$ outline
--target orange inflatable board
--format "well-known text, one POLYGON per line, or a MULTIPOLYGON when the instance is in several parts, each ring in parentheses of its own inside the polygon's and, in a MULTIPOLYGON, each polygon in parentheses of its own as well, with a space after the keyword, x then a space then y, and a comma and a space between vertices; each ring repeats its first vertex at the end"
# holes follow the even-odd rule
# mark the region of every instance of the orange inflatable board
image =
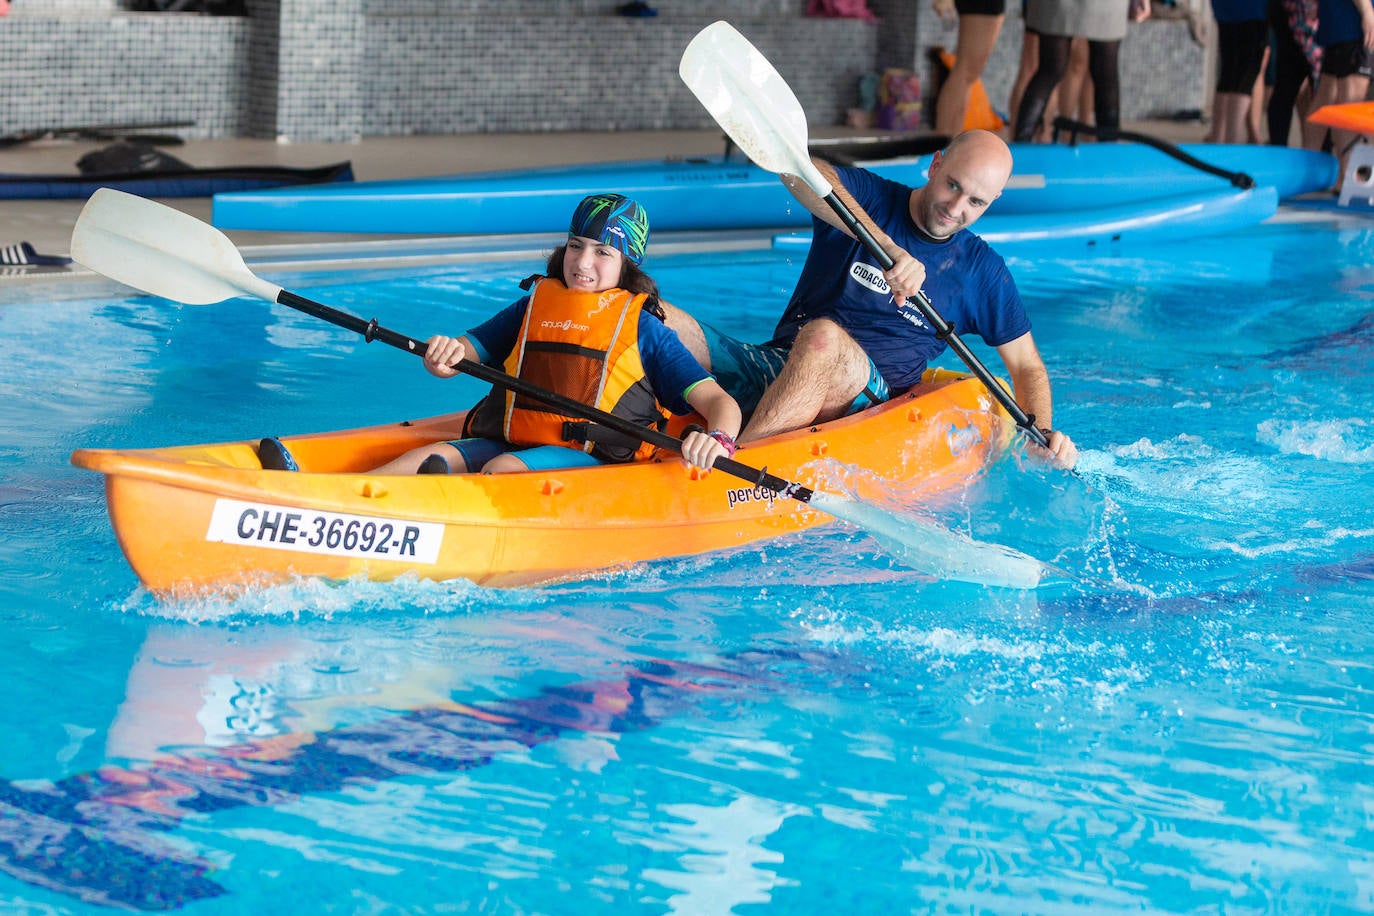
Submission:
POLYGON ((1323 106, 1308 117, 1310 122, 1342 130, 1365 134, 1374 134, 1374 101, 1323 106))
MULTIPOLYGON (((982 80, 980 79, 974 82, 970 90, 963 127, 964 130, 981 129, 995 132, 1001 130, 1006 124, 992 107, 982 80)), ((939 59, 947 72, 953 69, 957 57, 951 52, 941 49, 939 53, 939 59)))

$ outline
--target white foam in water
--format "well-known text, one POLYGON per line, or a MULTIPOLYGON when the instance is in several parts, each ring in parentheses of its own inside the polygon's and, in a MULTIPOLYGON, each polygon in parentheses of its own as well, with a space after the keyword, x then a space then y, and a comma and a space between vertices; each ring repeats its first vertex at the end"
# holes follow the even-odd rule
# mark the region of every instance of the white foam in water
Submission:
POLYGON ((1342 419, 1299 421, 1284 421, 1269 419, 1258 424, 1257 433, 1259 442, 1275 447, 1285 454, 1300 454, 1319 459, 1349 464, 1364 464, 1374 461, 1374 425, 1362 420, 1342 419))
POLYGON ((122 603, 121 611, 162 619, 196 623, 241 619, 258 620, 298 620, 302 618, 341 619, 394 611, 422 611, 443 616, 462 615, 489 605, 493 594, 499 595, 504 606, 546 603, 548 597, 537 590, 509 589, 496 592, 460 579, 439 583, 408 574, 390 581, 375 581, 359 575, 342 581, 305 578, 278 585, 261 585, 191 596, 158 597, 140 588, 122 603))
POLYGON ((1163 441, 1157 442, 1142 437, 1131 444, 1114 447, 1111 452, 1118 457, 1130 459, 1208 459, 1214 455, 1214 451, 1201 437, 1184 433, 1163 441))
POLYGON ((1204 539, 1202 544, 1210 550, 1218 552, 1228 552, 1251 559, 1271 555, 1285 555, 1301 552, 1319 551, 1348 541, 1357 543, 1374 537, 1374 529, 1353 529, 1341 526, 1327 526, 1310 520, 1300 529, 1296 529, 1293 537, 1283 541, 1273 542, 1266 541, 1255 544, 1247 544, 1240 540, 1222 539, 1204 539))
POLYGON ((1047 569, 1038 560, 1006 546, 984 543, 938 525, 895 514, 874 506, 817 491, 811 496, 810 505, 866 530, 887 551, 904 564, 935 577, 991 586, 1032 589, 1040 585, 1047 569))

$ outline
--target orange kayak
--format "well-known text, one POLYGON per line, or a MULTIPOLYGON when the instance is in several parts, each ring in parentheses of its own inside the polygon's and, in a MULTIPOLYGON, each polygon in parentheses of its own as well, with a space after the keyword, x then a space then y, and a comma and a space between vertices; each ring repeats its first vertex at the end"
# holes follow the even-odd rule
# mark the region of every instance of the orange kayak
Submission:
MULTIPOLYGON (((417 445, 458 436, 463 414, 284 439, 303 471, 271 471, 260 468, 253 441, 134 450, 80 449, 71 455, 74 465, 104 474, 109 515, 121 549, 146 588, 172 596, 277 583, 296 577, 391 579, 407 573, 434 580, 462 578, 487 586, 516 586, 570 578, 636 562, 724 549, 833 521, 829 514, 721 472, 701 473, 670 453, 632 464, 501 475, 380 475, 366 471, 417 445)), ((926 497, 957 488, 1005 448, 1014 426, 976 378, 932 369, 913 392, 854 416, 752 443, 736 459, 820 491, 848 486, 858 499, 877 498, 876 476, 913 485, 926 497)))
POLYGON ((1338 129, 1357 133, 1374 134, 1374 101, 1323 106, 1308 116, 1310 122, 1338 129))

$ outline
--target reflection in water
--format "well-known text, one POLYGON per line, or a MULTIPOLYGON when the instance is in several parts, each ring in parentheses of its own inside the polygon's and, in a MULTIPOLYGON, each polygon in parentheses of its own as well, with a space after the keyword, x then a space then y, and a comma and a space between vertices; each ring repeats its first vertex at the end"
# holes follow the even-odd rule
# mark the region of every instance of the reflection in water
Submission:
POLYGON ((9 824, 0 839, 0 869, 86 900, 148 910, 167 909, 225 892, 207 876, 208 861, 175 848, 157 835, 175 828, 184 818, 244 806, 281 806, 307 793, 326 793, 381 780, 465 771, 535 747, 569 731, 612 735, 641 730, 690 709, 697 695, 760 686, 746 652, 719 667, 647 660, 625 666, 618 678, 543 688, 534 696, 477 703, 447 702, 320 732, 299 732, 246 740, 242 723, 251 723, 255 691, 238 691, 230 704, 213 695, 197 713, 198 721, 218 712, 227 713, 222 730, 218 721, 207 731, 208 744, 222 744, 226 730, 240 740, 222 749, 192 748, 124 768, 109 767, 46 784, 0 783, 0 801, 9 824))
POLYGON ((659 826, 663 841, 682 851, 679 863, 683 870, 646 869, 644 876, 678 892, 667 899, 668 913, 687 914, 733 911, 735 907, 749 904, 768 905, 773 899, 771 892, 778 879, 775 868, 783 862, 783 855, 766 847, 765 841, 777 831, 789 815, 800 812, 759 797, 743 796, 719 808, 690 804, 666 805, 662 810, 664 820, 659 826))

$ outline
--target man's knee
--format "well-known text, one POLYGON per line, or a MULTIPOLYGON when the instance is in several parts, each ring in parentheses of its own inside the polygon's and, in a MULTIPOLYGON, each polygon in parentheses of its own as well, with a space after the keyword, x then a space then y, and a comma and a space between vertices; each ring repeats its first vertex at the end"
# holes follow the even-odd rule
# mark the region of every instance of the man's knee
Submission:
POLYGON ((810 322, 800 330, 793 345, 789 361, 799 359, 808 366, 798 368, 803 377, 809 377, 819 390, 823 401, 820 419, 830 419, 847 414, 850 405, 868 383, 872 365, 866 353, 841 326, 829 319, 817 319, 810 322))
POLYGON ((858 350, 857 345, 843 328, 831 319, 819 318, 809 322, 800 329, 792 345, 792 353, 797 353, 832 356, 838 357, 847 349, 858 350))
POLYGON ((840 325, 829 319, 817 319, 808 323, 800 330, 791 348, 794 357, 800 352, 804 357, 828 365, 828 373, 837 386, 846 389, 862 387, 869 374, 869 359, 866 353, 840 325))
POLYGON ((687 349, 708 372, 712 369, 709 349, 701 326, 691 315, 665 301, 659 301, 664 313, 664 323, 670 330, 674 331, 687 349))

